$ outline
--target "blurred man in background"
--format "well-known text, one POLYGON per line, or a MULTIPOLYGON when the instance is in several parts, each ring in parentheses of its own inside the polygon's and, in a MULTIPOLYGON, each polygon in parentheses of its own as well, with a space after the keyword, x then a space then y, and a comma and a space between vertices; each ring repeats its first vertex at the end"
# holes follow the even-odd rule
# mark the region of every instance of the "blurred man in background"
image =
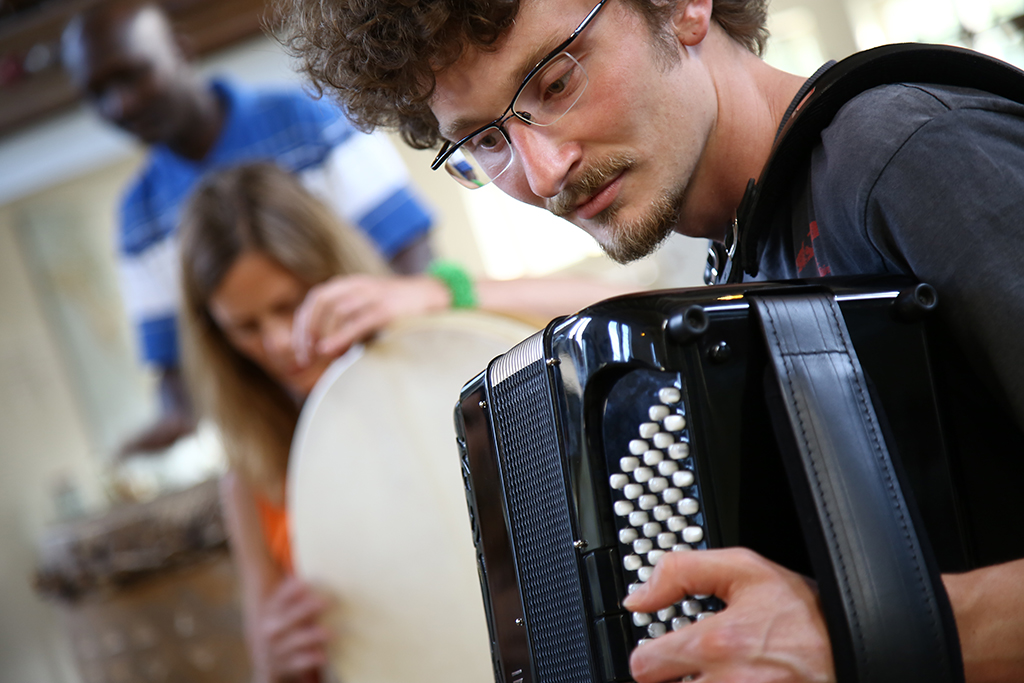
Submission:
POLYGON ((251 161, 268 160, 300 175, 305 185, 323 198, 339 215, 365 232, 398 273, 420 272, 430 260, 429 233, 431 217, 412 191, 400 157, 385 139, 356 132, 337 109, 296 89, 251 90, 222 79, 206 81, 195 72, 165 13, 156 5, 118 0, 98 5, 75 17, 64 31, 62 61, 73 82, 102 117, 149 146, 148 158, 121 200, 118 242, 123 294, 129 315, 136 327, 143 361, 157 368, 160 376, 161 414, 157 422, 124 444, 121 455, 161 450, 194 429, 195 423, 179 371, 176 314, 179 299, 176 234, 179 208, 199 178, 209 171, 251 161))

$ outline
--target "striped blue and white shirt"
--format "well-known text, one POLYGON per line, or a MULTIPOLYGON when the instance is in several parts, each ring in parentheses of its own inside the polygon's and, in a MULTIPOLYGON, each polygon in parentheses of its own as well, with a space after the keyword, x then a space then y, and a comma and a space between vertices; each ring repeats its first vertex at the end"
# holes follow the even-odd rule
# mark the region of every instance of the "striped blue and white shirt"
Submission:
POLYGON ((142 357, 146 362, 164 367, 178 366, 176 314, 179 302, 179 256, 176 236, 180 209, 198 180, 210 171, 252 161, 271 161, 299 175, 305 185, 353 225, 358 225, 388 258, 431 228, 431 215, 412 190, 406 170, 398 154, 388 140, 379 134, 368 135, 355 130, 337 108, 324 101, 313 100, 300 90, 249 90, 219 79, 211 84, 226 106, 226 120, 219 138, 205 159, 197 162, 178 156, 162 145, 153 147, 144 169, 128 189, 122 203, 119 252, 123 295, 129 315, 137 327, 142 357))

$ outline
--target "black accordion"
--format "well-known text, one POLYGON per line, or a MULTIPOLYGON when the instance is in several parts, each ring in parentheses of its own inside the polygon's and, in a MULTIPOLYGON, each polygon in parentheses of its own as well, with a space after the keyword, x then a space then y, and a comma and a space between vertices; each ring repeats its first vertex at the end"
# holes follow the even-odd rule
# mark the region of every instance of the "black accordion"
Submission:
POLYGON ((501 683, 597 683, 629 681, 628 654, 644 638, 656 638, 727 608, 715 596, 694 596, 655 614, 630 614, 620 606, 630 586, 646 580, 662 553, 741 545, 818 580, 840 681, 962 681, 955 627, 938 575, 1024 556, 1024 514, 1018 501, 1024 466, 1014 458, 1024 441, 1004 404, 977 379, 966 354, 938 329, 933 289, 903 278, 760 283, 638 294, 604 301, 550 325, 495 360, 464 387, 454 414, 497 681, 501 683), (864 670, 865 651, 886 665, 885 676, 864 670), (931 588, 903 599, 907 581, 931 588), (943 660, 933 667, 915 660, 943 660), (918 629, 933 635, 915 640, 918 629))

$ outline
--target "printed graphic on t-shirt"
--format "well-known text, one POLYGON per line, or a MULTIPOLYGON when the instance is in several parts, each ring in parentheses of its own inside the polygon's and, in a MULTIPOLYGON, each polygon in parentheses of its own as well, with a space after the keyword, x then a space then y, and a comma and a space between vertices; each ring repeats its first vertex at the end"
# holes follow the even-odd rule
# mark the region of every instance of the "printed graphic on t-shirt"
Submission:
POLYGON ((824 277, 832 273, 829 265, 819 262, 814 247, 814 242, 819 236, 817 221, 811 221, 807 238, 801 244, 795 259, 800 277, 824 277))

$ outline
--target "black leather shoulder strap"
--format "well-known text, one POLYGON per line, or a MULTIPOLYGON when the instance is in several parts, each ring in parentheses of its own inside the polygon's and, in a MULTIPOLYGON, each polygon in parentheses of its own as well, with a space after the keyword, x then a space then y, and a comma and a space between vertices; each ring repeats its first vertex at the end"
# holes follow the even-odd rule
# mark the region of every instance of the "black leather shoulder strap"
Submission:
POLYGON ((839 683, 963 683, 963 668, 955 624, 943 584, 924 537, 917 536, 911 501, 904 496, 865 378, 839 307, 831 294, 807 293, 751 297, 765 337, 770 369, 766 382, 774 427, 819 586, 839 683))
POLYGON ((895 83, 919 83, 976 88, 1024 104, 1024 72, 1006 63, 964 48, 910 43, 883 46, 855 54, 839 62, 819 76, 808 99, 789 120, 778 138, 757 182, 750 185, 737 211, 739 239, 729 281, 739 281, 744 272, 752 276, 757 274, 759 261, 767 240, 768 227, 779 198, 786 195, 795 172, 805 161, 824 130, 844 104, 857 95, 874 87, 895 83))

